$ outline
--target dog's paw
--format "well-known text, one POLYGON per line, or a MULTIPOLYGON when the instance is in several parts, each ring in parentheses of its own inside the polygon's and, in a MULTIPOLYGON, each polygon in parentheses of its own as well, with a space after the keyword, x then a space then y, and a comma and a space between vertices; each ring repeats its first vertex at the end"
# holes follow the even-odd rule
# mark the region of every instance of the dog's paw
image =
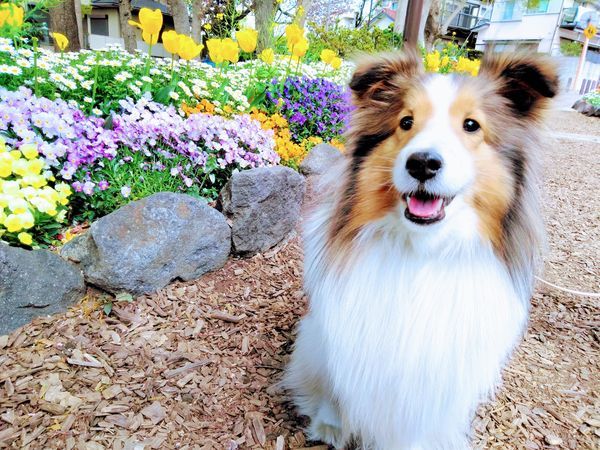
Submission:
POLYGON ((330 424, 322 422, 313 422, 309 429, 310 439, 320 441, 332 446, 337 449, 340 449, 344 447, 344 443, 342 430, 340 427, 330 424))
POLYGON ((317 413, 312 419, 309 429, 310 438, 314 440, 318 440, 333 446, 337 449, 343 448, 345 442, 342 427, 341 420, 334 406, 327 401, 323 401, 321 404, 317 413))

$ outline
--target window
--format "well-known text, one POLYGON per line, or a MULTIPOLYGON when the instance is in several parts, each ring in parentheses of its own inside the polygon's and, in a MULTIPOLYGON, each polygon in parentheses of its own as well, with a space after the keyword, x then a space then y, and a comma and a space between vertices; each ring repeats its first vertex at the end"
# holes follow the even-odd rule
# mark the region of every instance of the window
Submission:
POLYGON ((550 0, 527 0, 527 14, 543 14, 548 12, 550 0))
POLYGON ((509 1, 504 3, 504 10, 502 16, 502 20, 510 20, 513 18, 515 6, 515 1, 509 1))
POLYGON ((90 17, 90 33, 92 34, 105 36, 109 36, 108 16, 102 16, 100 17, 90 17))

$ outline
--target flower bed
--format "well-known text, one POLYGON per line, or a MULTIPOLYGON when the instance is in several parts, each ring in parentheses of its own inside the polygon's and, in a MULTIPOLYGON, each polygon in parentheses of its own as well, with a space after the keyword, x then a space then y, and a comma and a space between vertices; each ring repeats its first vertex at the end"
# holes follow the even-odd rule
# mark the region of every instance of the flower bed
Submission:
MULTIPOLYGON (((257 32, 243 27, 235 32, 235 38, 210 35, 205 42, 211 63, 195 61, 204 48, 190 37, 167 31, 162 33, 163 47, 174 56, 170 59, 152 58, 139 52, 131 54, 115 46, 97 51, 65 52, 69 40, 59 33, 51 33, 60 53, 38 48, 35 37, 28 41, 23 34, 29 13, 21 11, 10 28, 0 28, 0 33, 12 38, 0 38, 0 135, 10 150, 3 153, 17 155, 19 148, 35 148, 38 153, 32 166, 41 173, 21 173, 13 171, 5 154, 5 170, 0 175, 1 186, 8 186, 0 206, 0 217, 5 241, 28 246, 51 244, 62 223, 76 224, 108 214, 128 202, 162 191, 182 192, 213 201, 233 173, 250 168, 282 164, 296 168, 310 149, 319 143, 328 142, 341 149, 350 105, 346 84, 354 67, 329 49, 319 49, 320 62, 303 62, 310 45, 303 29, 294 23, 286 27, 284 54, 277 55, 269 48, 256 54, 257 32), (35 220, 23 220, 23 227, 17 231, 8 219, 17 203, 33 216, 35 220), (42 175, 47 185, 38 187, 28 185, 24 177, 42 175), (53 207, 36 205, 41 194, 32 189, 44 189, 53 207), (70 198, 57 198, 49 189, 65 190, 68 185, 70 198)), ((477 73, 479 62, 466 59, 455 44, 424 57, 425 67, 430 71, 477 73)), ((142 29, 142 36, 148 47, 156 44, 163 25, 161 11, 142 8, 137 21, 129 23, 142 29)), ((24 164, 19 156, 15 168, 24 164)))

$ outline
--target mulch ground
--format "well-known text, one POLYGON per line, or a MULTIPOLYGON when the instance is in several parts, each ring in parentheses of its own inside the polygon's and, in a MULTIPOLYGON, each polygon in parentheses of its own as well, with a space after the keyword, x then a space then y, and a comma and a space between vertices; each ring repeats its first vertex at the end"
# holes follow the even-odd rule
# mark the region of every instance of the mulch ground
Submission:
MULTIPOLYGON (((91 290, 85 300, 64 314, 39 319, 7 336, 0 337, 0 447, 31 449, 219 449, 323 447, 305 441, 301 420, 276 385, 293 342, 294 327, 307 305, 301 286, 302 257, 298 238, 269 252, 246 260, 231 259, 225 267, 194 282, 173 284, 154 295, 142 297, 131 303, 116 303, 107 317, 102 308, 111 298, 91 290)), ((563 448, 576 449, 600 449, 600 300, 574 296, 540 286, 532 299, 531 322, 526 336, 507 370, 496 400, 480 408, 474 423, 474 445, 484 448, 521 449, 563 448)), ((600 154, 596 144, 562 141, 544 150, 547 222, 550 237, 545 279, 578 290, 600 292, 600 154)), ((590 119, 575 113, 560 113, 555 123, 575 122, 590 119)), ((600 119, 591 119, 580 133, 600 135, 600 119)))

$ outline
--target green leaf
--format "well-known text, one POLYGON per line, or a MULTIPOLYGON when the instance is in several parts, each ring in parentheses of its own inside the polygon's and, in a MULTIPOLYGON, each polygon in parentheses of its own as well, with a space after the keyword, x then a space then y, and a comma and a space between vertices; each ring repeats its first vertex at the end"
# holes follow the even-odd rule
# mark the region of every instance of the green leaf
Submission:
POLYGON ((113 304, 112 302, 108 302, 103 305, 103 309, 104 313, 108 316, 112 311, 113 304))
POLYGON ((133 297, 130 293, 124 292, 120 292, 122 293, 118 293, 115 297, 115 301, 120 302, 122 301, 131 302, 133 301, 133 297))
POLYGON ((172 84, 170 84, 166 86, 157 91, 154 97, 154 100, 159 103, 165 104, 166 105, 170 103, 170 93, 174 90, 175 86, 172 84))

